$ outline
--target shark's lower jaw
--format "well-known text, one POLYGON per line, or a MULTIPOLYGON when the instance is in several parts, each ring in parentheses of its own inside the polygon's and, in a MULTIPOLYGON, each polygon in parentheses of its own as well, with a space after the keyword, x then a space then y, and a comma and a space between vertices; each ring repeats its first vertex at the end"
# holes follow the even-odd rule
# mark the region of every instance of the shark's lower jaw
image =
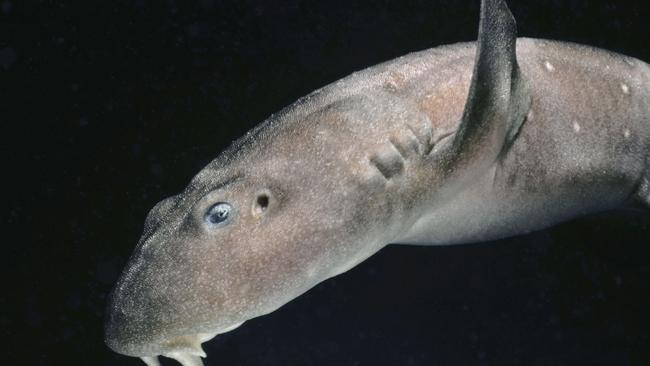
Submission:
MULTIPOLYGON (((203 366, 203 362, 199 356, 191 355, 184 353, 171 353, 164 356, 172 358, 176 360, 184 366, 203 366)), ((158 356, 154 356, 150 357, 140 357, 143 362, 148 366, 159 366, 161 365, 158 359, 158 356)))
POLYGON ((138 357, 148 366, 160 366, 159 356, 169 357, 174 359, 184 366, 203 366, 202 358, 207 357, 201 346, 201 344, 215 337, 218 333, 214 333, 200 333, 192 335, 185 335, 172 338, 155 345, 143 345, 143 348, 150 350, 145 352, 128 352, 132 355, 138 357), (146 356, 141 355, 149 353, 146 356))
POLYGON ((201 346, 201 344, 210 340, 219 334, 226 333, 239 327, 242 323, 238 323, 213 333, 198 333, 193 335, 179 336, 162 342, 159 348, 161 353, 157 355, 138 357, 148 366, 161 366, 158 357, 162 356, 174 359, 179 362, 182 366, 203 366, 202 358, 207 357, 201 346))
MULTIPOLYGON (((172 358, 176 360, 184 366, 203 366, 203 362, 200 356, 186 353, 178 352, 172 352, 170 353, 164 354, 164 356, 172 358)), ((140 357, 143 362, 148 366, 161 366, 157 356, 152 356, 150 357, 140 357)))

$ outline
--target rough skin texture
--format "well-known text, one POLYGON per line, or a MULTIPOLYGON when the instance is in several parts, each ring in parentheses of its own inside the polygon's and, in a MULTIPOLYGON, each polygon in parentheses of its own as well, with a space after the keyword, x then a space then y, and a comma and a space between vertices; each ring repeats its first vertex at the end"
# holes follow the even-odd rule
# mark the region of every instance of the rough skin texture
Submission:
POLYGON ((455 244, 499 238, 539 229, 576 216, 624 205, 649 204, 650 68, 641 61, 589 47, 543 40, 515 38, 514 22, 503 1, 484 0, 478 54, 474 43, 452 45, 411 54, 354 74, 314 92, 281 111, 242 138, 195 176, 185 191, 156 205, 146 220, 144 233, 110 300, 106 337, 109 346, 120 353, 141 357, 152 366, 158 354, 173 357, 187 365, 200 365, 201 343, 250 319, 273 311, 320 282, 349 269, 388 244, 455 244), (224 225, 206 225, 205 212, 221 201, 234 207, 224 225))

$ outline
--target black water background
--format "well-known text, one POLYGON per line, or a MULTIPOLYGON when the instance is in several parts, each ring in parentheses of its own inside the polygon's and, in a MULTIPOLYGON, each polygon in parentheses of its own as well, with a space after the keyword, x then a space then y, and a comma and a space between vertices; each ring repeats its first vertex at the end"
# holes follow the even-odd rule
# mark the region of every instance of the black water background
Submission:
MULTIPOLYGON (((211 1, 150 0, 93 2, 0 0, 0 117, 5 187, 2 250, 4 287, 0 298, 3 365, 138 365, 140 361, 116 355, 104 346, 101 335, 105 298, 137 240, 147 211, 159 200, 180 191, 192 176, 231 142, 269 115, 308 92, 354 71, 412 51, 476 38, 478 1, 211 1)), ((207 365, 643 365, 650 346, 650 215, 621 213, 580 220, 541 232, 488 244, 441 248, 389 247, 347 274, 325 282, 273 314, 253 321, 207 344, 207 365)), ((574 41, 602 47, 650 61, 647 36, 650 13, 642 1, 573 0, 569 1, 510 1, 522 35, 574 41)))

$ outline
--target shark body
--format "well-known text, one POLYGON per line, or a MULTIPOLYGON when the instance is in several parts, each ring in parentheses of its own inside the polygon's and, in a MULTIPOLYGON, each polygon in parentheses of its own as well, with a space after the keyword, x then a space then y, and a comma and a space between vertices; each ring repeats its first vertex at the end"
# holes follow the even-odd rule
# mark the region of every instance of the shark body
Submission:
POLYGON ((149 213, 142 238, 112 295, 106 327, 106 343, 117 352, 142 358, 148 365, 158 365, 157 355, 172 357, 185 365, 200 365, 203 354, 200 344, 250 319, 271 312, 326 279, 350 269, 388 244, 446 245, 496 239, 540 229, 577 216, 623 206, 648 207, 650 200, 650 66, 639 60, 586 46, 544 40, 517 38, 514 21, 503 0, 483 0, 478 42, 452 45, 415 53, 360 71, 303 97, 247 134, 197 174, 184 192, 161 202, 149 213))
MULTIPOLYGON (((494 165, 464 189, 463 194, 443 205, 431 205, 401 242, 420 244, 451 244, 484 241, 540 229, 577 216, 627 205, 647 204, 650 92, 650 70, 644 62, 591 47, 544 40, 520 38, 517 43, 517 57, 523 74, 528 80, 531 101, 522 125, 511 143, 507 144, 494 165), (632 96, 633 88, 638 95, 632 96)), ((461 44, 448 47, 453 56, 431 65, 441 71, 430 82, 441 87, 416 91, 412 97, 426 110, 444 111, 453 117, 433 122, 438 130, 457 131, 458 124, 443 121, 460 121, 463 111, 463 95, 469 88, 474 44, 461 44)), ((414 57, 434 58, 435 50, 414 57)))

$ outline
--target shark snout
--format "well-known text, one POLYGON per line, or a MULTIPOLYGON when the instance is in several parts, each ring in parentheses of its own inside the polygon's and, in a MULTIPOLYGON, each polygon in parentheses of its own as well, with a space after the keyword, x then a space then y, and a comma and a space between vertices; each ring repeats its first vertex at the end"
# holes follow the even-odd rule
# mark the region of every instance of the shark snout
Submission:
POLYGON ((209 334, 195 334, 193 335, 179 336, 162 341, 158 343, 121 343, 118 341, 106 339, 106 342, 110 348, 119 353, 130 356, 141 358, 148 366, 159 366, 158 356, 163 356, 175 359, 184 366, 203 366, 201 358, 206 356, 200 344, 212 338, 215 335, 209 334))
POLYGON ((131 317, 124 313, 118 303, 113 303, 112 309, 108 315, 105 326, 105 342, 114 351, 124 355, 141 358, 148 366, 159 366, 158 356, 163 356, 175 359, 184 366, 203 366, 202 360, 206 355, 201 345, 218 335, 239 327, 242 323, 233 324, 227 327, 221 327, 216 331, 179 334, 180 330, 175 327, 162 325, 159 319, 152 315, 148 317, 131 317))
POLYGON ((124 355, 141 358, 148 366, 159 366, 158 356, 163 356, 175 359, 184 366, 203 366, 201 357, 207 357, 200 344, 213 338, 217 333, 200 333, 166 337, 161 334, 155 337, 151 335, 151 331, 146 330, 147 325, 129 322, 127 318, 112 313, 105 327, 105 342, 114 351, 124 355))

